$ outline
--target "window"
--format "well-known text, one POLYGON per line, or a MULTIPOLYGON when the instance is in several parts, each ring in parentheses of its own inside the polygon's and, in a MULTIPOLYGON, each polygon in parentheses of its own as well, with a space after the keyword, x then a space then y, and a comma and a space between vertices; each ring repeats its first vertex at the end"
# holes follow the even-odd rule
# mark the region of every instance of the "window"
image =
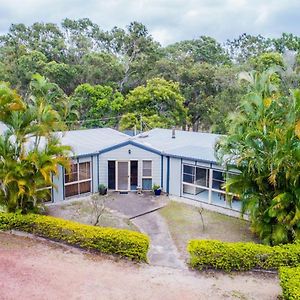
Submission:
POLYGON ((90 162, 86 162, 84 163, 80 163, 79 166, 79 178, 80 182, 82 180, 86 180, 90 179, 91 176, 90 171, 90 162))
POLYGON ((69 197, 77 195, 86 193, 91 192, 91 169, 90 162, 84 162, 80 163, 73 163, 70 168, 70 173, 65 172, 65 197, 69 197))
POLYGON ((152 175, 152 161, 145 161, 147 160, 143 161, 143 169, 142 176, 145 177, 151 177, 152 175))
POLYGON ((183 168, 182 183, 183 193, 189 194, 196 195, 203 192, 208 190, 209 184, 209 169, 193 165, 189 165, 183 164, 183 168))
POLYGON ((208 187, 209 185, 209 170, 205 168, 196 167, 196 179, 195 184, 201 186, 208 187))
POLYGON ((184 165, 183 168, 183 182, 190 183, 192 183, 193 184, 195 180, 195 168, 194 166, 184 165))
POLYGON ((193 184, 196 185, 204 187, 208 187, 209 185, 209 170, 205 168, 194 166, 187 165, 183 165, 183 183, 193 184))
MULTIPOLYGON (((232 178, 238 175, 238 173, 234 172, 224 172, 217 170, 213 170, 212 189, 214 190, 218 190, 216 191, 225 193, 225 190, 224 185, 226 181, 226 179, 232 178)), ((231 194, 230 192, 229 194, 231 194)))
POLYGON ((151 190, 152 188, 152 161, 148 160, 144 160, 142 163, 142 189, 145 190, 151 190))
POLYGON ((225 173, 220 171, 213 170, 213 175, 212 188, 217 190, 220 191, 224 191, 223 185, 225 182, 225 173))
POLYGON ((74 182, 74 181, 78 181, 78 164, 76 163, 72 163, 70 167, 70 172, 68 173, 65 172, 65 183, 74 182))
POLYGON ((152 188, 152 179, 150 178, 143 178, 142 181, 142 189, 145 190, 151 190, 152 188))

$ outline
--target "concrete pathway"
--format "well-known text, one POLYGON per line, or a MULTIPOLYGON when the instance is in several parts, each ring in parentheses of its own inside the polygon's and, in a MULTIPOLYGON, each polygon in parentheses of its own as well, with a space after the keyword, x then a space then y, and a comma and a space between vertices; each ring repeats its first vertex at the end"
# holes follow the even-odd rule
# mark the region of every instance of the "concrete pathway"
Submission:
POLYGON ((124 195, 117 193, 109 194, 113 201, 108 201, 106 205, 111 209, 120 213, 131 220, 141 231, 149 236, 151 240, 148 256, 149 262, 153 265, 170 267, 183 269, 187 269, 185 262, 181 259, 178 251, 173 241, 166 223, 163 218, 156 209, 159 209, 167 204, 170 199, 166 196, 155 197, 151 193, 140 195, 133 193, 124 194, 124 195))
POLYGON ((178 251, 172 239, 167 225, 162 216, 158 213, 160 212, 156 211, 131 220, 142 232, 147 234, 151 238, 150 248, 148 253, 148 257, 150 264, 158 266, 162 266, 183 269, 187 269, 185 262, 181 259, 178 251))
POLYGON ((166 205, 169 199, 165 196, 157 197, 153 196, 152 193, 146 193, 141 195, 131 192, 127 194, 120 194, 116 192, 112 192, 108 196, 110 200, 106 202, 106 207, 114 211, 117 211, 121 213, 125 216, 130 219, 137 216, 157 209, 162 207, 166 205))

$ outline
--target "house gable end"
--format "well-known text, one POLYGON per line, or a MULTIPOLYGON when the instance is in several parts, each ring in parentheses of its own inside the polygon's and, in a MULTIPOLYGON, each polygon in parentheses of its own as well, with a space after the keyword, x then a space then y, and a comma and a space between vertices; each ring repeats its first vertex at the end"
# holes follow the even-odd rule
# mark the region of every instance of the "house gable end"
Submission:
POLYGON ((161 155, 162 155, 161 151, 158 150, 141 144, 133 141, 131 140, 129 140, 124 142, 111 146, 99 151, 99 154, 101 154, 109 152, 116 149, 121 148, 128 145, 132 145, 139 148, 156 154, 161 155))

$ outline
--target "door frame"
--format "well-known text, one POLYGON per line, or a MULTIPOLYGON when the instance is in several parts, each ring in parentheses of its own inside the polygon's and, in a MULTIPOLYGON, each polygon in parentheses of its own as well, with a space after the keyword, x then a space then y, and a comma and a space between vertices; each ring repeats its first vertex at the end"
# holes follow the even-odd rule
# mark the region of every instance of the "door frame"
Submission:
POLYGON ((116 187, 116 191, 125 192, 131 191, 130 190, 130 180, 131 176, 130 167, 130 160, 116 160, 115 163, 116 161, 115 165, 116 169, 115 176, 116 187), (128 164, 128 174, 127 183, 127 187, 126 191, 125 189, 119 189, 118 173, 119 167, 118 169, 119 163, 120 162, 127 162, 128 164))

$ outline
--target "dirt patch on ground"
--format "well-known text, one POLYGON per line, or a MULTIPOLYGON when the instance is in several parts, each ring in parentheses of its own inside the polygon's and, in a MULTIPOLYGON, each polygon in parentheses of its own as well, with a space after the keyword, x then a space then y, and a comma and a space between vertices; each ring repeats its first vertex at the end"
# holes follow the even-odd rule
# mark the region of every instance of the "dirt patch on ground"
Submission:
POLYGON ((84 198, 76 199, 60 203, 56 203, 48 206, 46 206, 46 214, 53 216, 86 224, 94 225, 97 217, 95 213, 94 201, 100 201, 100 206, 103 204, 105 208, 101 214, 99 221, 98 226, 118 228, 139 231, 139 229, 130 221, 128 217, 113 210, 110 207, 115 200, 116 202, 114 195, 110 194, 110 195, 103 196, 95 195, 84 198))
POLYGON ((0 232, 0 283, 1 299, 113 299, 186 299, 276 299, 280 291, 277 276, 273 275, 267 276, 250 273, 237 274, 209 273, 202 273, 156 266, 140 265, 121 260, 117 261, 108 257, 84 252, 74 248, 51 243, 46 241, 41 242, 30 238, 15 236, 0 232))
POLYGON ((205 239, 218 240, 230 242, 236 242, 240 241, 247 242, 258 242, 249 229, 250 223, 244 220, 227 216, 207 210, 202 211, 203 223, 199 212, 199 208, 189 205, 172 201, 170 201, 168 205, 159 211, 167 223, 172 237, 179 251, 184 259, 187 260, 187 253, 186 248, 189 240, 194 239, 205 239))

